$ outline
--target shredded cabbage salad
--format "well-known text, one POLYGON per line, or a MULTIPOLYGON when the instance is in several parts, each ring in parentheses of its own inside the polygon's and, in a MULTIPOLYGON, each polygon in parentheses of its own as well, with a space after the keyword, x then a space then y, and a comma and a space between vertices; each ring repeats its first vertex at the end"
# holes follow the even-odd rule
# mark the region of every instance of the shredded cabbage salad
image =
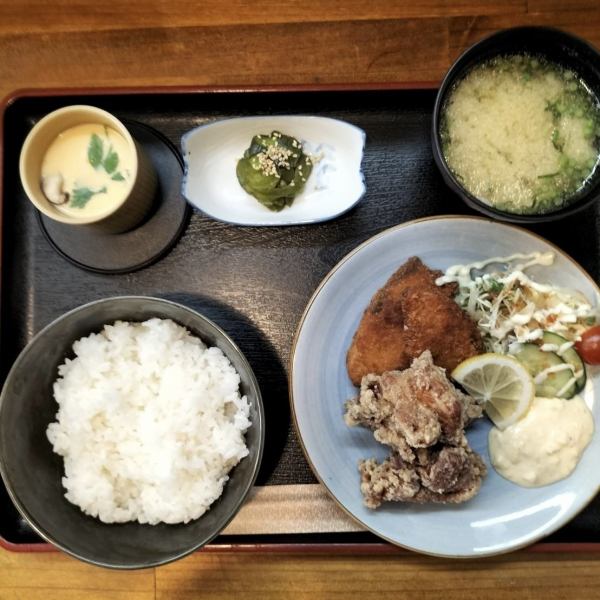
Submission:
POLYGON ((554 263, 554 253, 535 253, 529 254, 516 254, 506 257, 498 257, 483 261, 464 265, 455 265, 447 269, 444 275, 437 279, 436 284, 441 285, 454 282, 458 283, 457 303, 476 321, 488 352, 508 353, 515 345, 542 338, 544 330, 557 333, 571 342, 577 341, 585 330, 597 322, 598 311, 583 294, 575 290, 563 289, 534 281, 523 271, 535 265, 548 266, 554 263))

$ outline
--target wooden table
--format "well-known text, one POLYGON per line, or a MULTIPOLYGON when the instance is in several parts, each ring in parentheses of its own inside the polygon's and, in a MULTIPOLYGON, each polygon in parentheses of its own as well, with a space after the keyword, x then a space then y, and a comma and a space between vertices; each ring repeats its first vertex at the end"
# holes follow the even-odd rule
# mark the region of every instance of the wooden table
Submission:
MULTIPOLYGON (((596 0, 426 0, 419 2, 388 0, 305 0, 301 1, 183 0, 0 0, 0 97, 20 88, 100 86, 219 85, 412 81, 439 81, 459 52, 493 30, 521 24, 555 25, 580 35, 600 47, 600 2, 596 0)), ((449 561, 400 552, 390 556, 200 553, 166 567, 138 572, 113 572, 84 565, 60 553, 20 554, 0 550, 0 600, 73 599, 83 598, 143 600, 153 598, 347 598, 354 594, 362 599, 411 598, 425 599, 528 598, 600 598, 600 554, 522 553, 476 561, 449 561)))

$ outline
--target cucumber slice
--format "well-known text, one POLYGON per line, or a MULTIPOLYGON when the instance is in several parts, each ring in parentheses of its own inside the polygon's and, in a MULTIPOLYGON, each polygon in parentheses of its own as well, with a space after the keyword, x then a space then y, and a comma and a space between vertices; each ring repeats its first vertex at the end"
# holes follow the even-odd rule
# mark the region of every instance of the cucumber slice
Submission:
MULTIPOLYGON (((522 345, 521 349, 514 356, 526 367, 530 374, 534 379, 539 374, 549 368, 567 364, 564 360, 555 353, 542 351, 536 344, 527 343, 522 345)), ((569 381, 573 380, 573 372, 569 367, 564 369, 548 374, 544 381, 536 384, 536 395, 546 397, 558 397, 568 399, 575 395, 577 387, 575 381, 565 389, 569 381)))
MULTIPOLYGON (((573 346, 559 353, 560 358, 574 367, 576 373, 581 373, 576 382, 577 388, 577 392, 581 391, 584 387, 586 382, 586 371, 584 363, 573 346)), ((569 341, 562 336, 552 332, 546 331, 543 333, 542 344, 550 344, 560 347, 569 341)))

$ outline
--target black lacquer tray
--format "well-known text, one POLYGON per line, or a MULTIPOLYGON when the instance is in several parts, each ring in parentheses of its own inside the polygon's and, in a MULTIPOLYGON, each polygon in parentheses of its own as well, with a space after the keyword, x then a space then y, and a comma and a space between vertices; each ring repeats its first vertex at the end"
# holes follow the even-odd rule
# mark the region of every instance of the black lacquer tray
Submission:
MULTIPOLYGON (((59 90, 18 93, 5 103, 2 134, 2 180, 0 346, 0 381, 4 380, 13 361, 33 335, 52 320, 78 305, 108 296, 138 294, 163 297, 192 307, 222 327, 236 342, 250 362, 262 390, 266 416, 266 445, 257 485, 264 486, 317 483, 304 457, 290 420, 287 377, 289 356, 295 329, 309 297, 329 270, 354 247, 387 227, 418 218, 443 214, 473 214, 445 186, 434 164, 430 146, 431 118, 435 95, 431 85, 409 90, 399 84, 367 89, 342 89, 310 88, 264 89, 59 90), (72 104, 90 104, 110 111, 119 118, 153 128, 179 148, 180 135, 192 128, 218 118, 265 114, 309 114, 343 119, 365 130, 367 137, 363 165, 368 193, 352 211, 330 222, 307 226, 281 227, 241 227, 215 221, 195 211, 180 241, 159 262, 129 274, 102 274, 82 270, 58 254, 43 235, 35 210, 21 189, 18 172, 19 153, 25 136, 36 121, 53 109, 72 104)), ((356 551, 383 551, 393 548, 365 532, 221 536, 210 545, 214 549, 316 549, 347 548, 356 551)), ((599 216, 595 207, 566 220, 531 228, 569 253, 598 281, 600 277, 599 216)), ((600 497, 587 509, 542 545, 545 549, 591 549, 600 537, 600 497)), ((0 482, 0 542, 9 549, 31 551, 49 548, 30 530, 14 508, 0 482)))

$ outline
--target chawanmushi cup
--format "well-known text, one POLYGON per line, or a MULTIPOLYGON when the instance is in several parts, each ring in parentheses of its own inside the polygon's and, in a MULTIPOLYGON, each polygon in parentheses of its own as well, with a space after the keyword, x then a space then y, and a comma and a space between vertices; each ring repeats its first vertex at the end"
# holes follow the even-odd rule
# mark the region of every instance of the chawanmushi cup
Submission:
POLYGON ((142 221, 152 208, 157 186, 157 175, 153 166, 140 144, 135 141, 123 123, 107 111, 92 106, 82 105, 72 105, 53 111, 40 120, 29 133, 22 147, 19 166, 21 183, 29 199, 40 212, 52 219, 69 225, 86 226, 108 233, 119 233, 132 229, 142 221), (59 210, 45 195, 42 189, 41 175, 43 159, 49 147, 59 134, 70 128, 84 124, 95 124, 107 126, 120 134, 125 140, 132 158, 131 177, 127 184, 124 196, 118 203, 107 206, 105 211, 93 215, 71 216, 59 210))

